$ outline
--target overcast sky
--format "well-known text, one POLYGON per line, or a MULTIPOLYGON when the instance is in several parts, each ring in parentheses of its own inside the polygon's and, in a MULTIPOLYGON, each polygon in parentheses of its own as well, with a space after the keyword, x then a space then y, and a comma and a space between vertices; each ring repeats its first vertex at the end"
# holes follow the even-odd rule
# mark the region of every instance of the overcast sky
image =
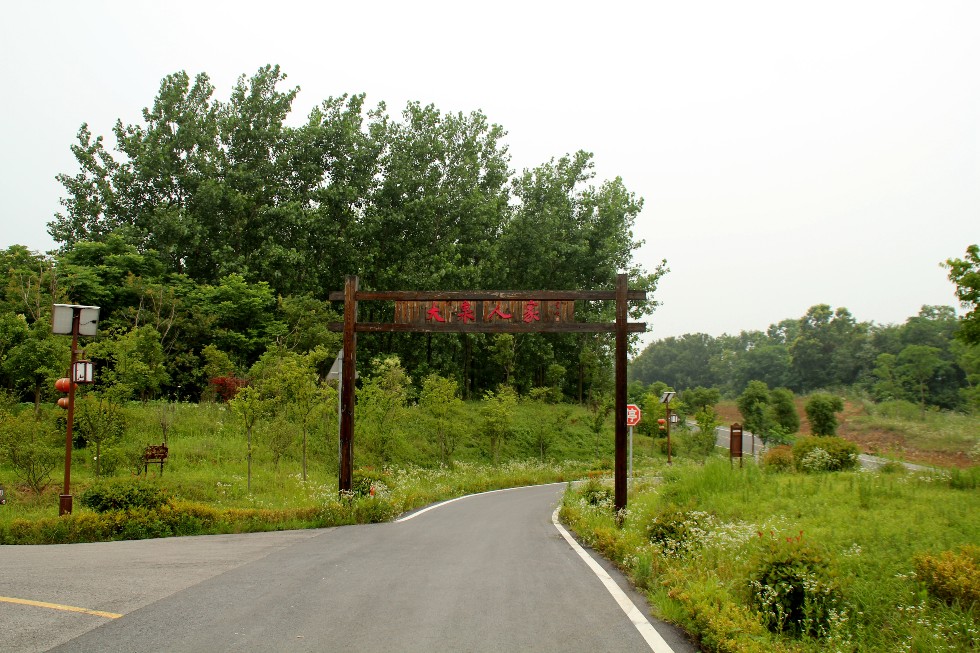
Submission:
POLYGON ((250 75, 267 63, 278 64, 301 91, 293 110, 296 125, 327 96, 365 92, 370 106, 384 100, 395 114, 411 99, 449 111, 481 110, 505 130, 515 171, 582 149, 594 152, 599 182, 617 176, 646 203, 635 230, 645 242, 638 259, 649 270, 665 257, 670 269, 655 297, 663 303, 651 319, 646 341, 700 331, 717 336, 800 316, 814 303, 845 306, 860 320, 900 324, 925 304, 955 305, 952 285, 939 264, 980 239, 980 1, 770 2, 444 2, 170 2, 22 2, 6 5, 0 32, 0 167, 0 248, 18 243, 43 252, 56 246, 46 232, 63 192, 54 175, 77 170, 69 148, 82 121, 109 140, 115 119, 136 123, 155 96, 163 76, 181 70, 208 73, 224 101, 239 74, 250 75))

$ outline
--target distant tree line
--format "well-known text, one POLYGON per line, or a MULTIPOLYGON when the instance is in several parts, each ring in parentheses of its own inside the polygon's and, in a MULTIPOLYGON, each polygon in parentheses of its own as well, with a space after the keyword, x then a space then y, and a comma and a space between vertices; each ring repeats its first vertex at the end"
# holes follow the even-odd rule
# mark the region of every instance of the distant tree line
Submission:
POLYGON ((631 364, 628 378, 648 385, 658 380, 675 389, 716 388, 729 397, 741 396, 756 381, 770 388, 786 388, 798 394, 808 394, 820 390, 859 390, 877 401, 900 400, 946 409, 980 409, 980 346, 961 337, 966 320, 957 317, 954 308, 946 306, 926 306, 900 325, 881 325, 857 321, 845 307, 833 309, 827 304, 812 306, 801 318, 783 320, 764 331, 748 331, 715 337, 700 333, 668 338, 650 344, 631 364))
MULTIPOLYGON (((315 356, 325 374, 340 342, 326 325, 339 319, 340 305, 326 301, 328 292, 342 289, 346 275, 358 274, 364 290, 613 289, 617 271, 627 271, 632 289, 654 290, 665 267, 647 271, 632 258, 640 244, 632 230, 643 203, 618 178, 595 184, 591 154, 579 151, 515 174, 501 129, 481 113, 443 113, 433 106, 409 103, 399 117, 389 115, 384 104, 368 109, 363 94, 326 99, 297 127, 286 123, 299 88, 283 88, 285 75, 273 65, 240 78, 227 101, 216 100, 208 75, 170 74, 138 124, 115 123, 112 147, 83 124, 72 148, 79 170, 57 176, 64 187, 63 208, 48 225, 60 249, 46 255, 15 245, 0 253, 0 386, 37 402, 50 393, 50 382, 66 372, 68 343, 50 336, 51 303, 91 304, 102 308, 99 336, 84 347, 98 365, 99 384, 132 398, 176 397, 195 400, 209 391, 230 390, 268 350, 315 356)), ((415 380, 436 373, 457 381, 465 397, 477 397, 506 380, 523 394, 542 386, 579 400, 608 387, 612 341, 607 336, 365 334, 359 338, 359 360, 368 373, 373 361, 396 355, 415 380)), ((582 302, 575 310, 583 321, 614 320, 613 306, 582 302)), ((392 305, 362 305, 370 320, 390 319, 392 305)), ((654 310, 653 300, 631 306, 633 320, 654 310)))

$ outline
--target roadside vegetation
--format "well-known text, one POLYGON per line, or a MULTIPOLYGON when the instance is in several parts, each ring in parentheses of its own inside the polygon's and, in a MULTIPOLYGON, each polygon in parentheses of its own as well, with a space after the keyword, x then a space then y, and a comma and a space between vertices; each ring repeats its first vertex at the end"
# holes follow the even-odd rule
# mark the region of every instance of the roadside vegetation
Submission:
POLYGON ((799 448, 790 455, 796 464, 731 465, 718 457, 703 465, 684 460, 635 485, 626 514, 613 513, 611 483, 598 477, 567 491, 560 515, 583 540, 616 563, 648 597, 656 615, 682 626, 708 651, 975 651, 980 643, 980 495, 980 468, 922 473, 890 465, 880 472, 856 471, 829 472, 806 467, 806 452, 799 448))
MULTIPOLYGON (((613 456, 612 419, 604 420, 596 437, 594 418, 586 408, 525 399, 501 405, 492 397, 480 402, 461 402, 451 392, 444 394, 441 409, 431 392, 425 400, 392 408, 373 406, 371 393, 364 393, 355 435, 354 493, 338 496, 336 395, 319 405, 306 422, 288 417, 286 408, 254 395, 259 404, 254 421, 232 403, 129 403, 99 414, 113 421, 112 435, 96 444, 87 440, 86 421, 76 423, 71 479, 74 508, 72 517, 57 518, 64 460, 64 410, 44 407, 37 419, 31 405, 0 407, 0 485, 5 488, 6 505, 0 506, 0 543, 50 543, 326 526, 387 520, 401 513, 440 500, 491 489, 572 480, 591 470, 610 470, 613 456), (163 468, 142 462, 145 446, 166 441, 170 454, 163 468), (389 414, 384 420, 371 418, 383 409, 389 414)), ((638 459, 653 454, 654 442, 639 438, 634 452, 638 459)), ((430 378, 428 388, 440 385, 430 378)))

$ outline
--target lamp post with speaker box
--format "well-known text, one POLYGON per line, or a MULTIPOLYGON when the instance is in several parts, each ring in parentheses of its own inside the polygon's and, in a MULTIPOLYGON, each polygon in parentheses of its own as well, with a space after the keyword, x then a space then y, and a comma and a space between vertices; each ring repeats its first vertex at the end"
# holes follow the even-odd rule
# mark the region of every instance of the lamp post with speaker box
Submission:
POLYGON ((52 315, 52 333, 72 336, 71 353, 71 360, 69 368, 69 377, 58 379, 55 385, 56 389, 62 392, 67 392, 68 397, 59 399, 58 405, 67 408, 66 445, 64 483, 59 505, 59 515, 71 514, 73 506, 73 498, 70 491, 70 475, 74 413, 75 389, 79 383, 85 384, 94 382, 92 361, 79 359, 78 341, 79 335, 96 336, 100 307, 93 306, 54 304, 52 315))

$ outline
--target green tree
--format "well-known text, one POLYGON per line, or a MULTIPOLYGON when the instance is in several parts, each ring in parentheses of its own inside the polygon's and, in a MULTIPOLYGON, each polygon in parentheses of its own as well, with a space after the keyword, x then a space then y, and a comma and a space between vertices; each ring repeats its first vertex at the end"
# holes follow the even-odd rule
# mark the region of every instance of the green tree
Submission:
POLYGON ((518 401, 518 396, 512 387, 505 385, 500 385, 496 392, 489 390, 485 392, 481 405, 481 413, 483 420, 483 431, 487 438, 489 446, 489 453, 494 465, 498 464, 503 443, 514 434, 514 426, 513 422, 518 401))
POLYGON ((711 454, 715 447, 716 439, 715 433, 717 428, 720 424, 720 419, 713 406, 706 405, 699 408, 694 416, 695 421, 698 427, 698 436, 693 440, 695 452, 706 456, 711 454))
POLYGON ((440 459, 443 465, 452 464, 452 457, 460 439, 461 428, 458 418, 462 411, 463 403, 458 394, 458 384, 453 380, 442 377, 437 374, 431 374, 424 379, 419 400, 419 406, 432 422, 437 444, 440 452, 440 459))
POLYGON ((316 365, 326 354, 318 348, 304 356, 280 347, 271 347, 251 369, 252 381, 262 396, 280 417, 281 424, 275 425, 271 436, 274 440, 274 462, 278 468, 278 461, 292 443, 291 427, 283 421, 288 417, 300 426, 301 454, 301 474, 303 481, 307 481, 309 432, 316 414, 323 406, 327 396, 324 386, 319 382, 316 372, 316 365))
POLYGON ((359 405, 363 406, 362 414, 366 423, 371 424, 377 443, 377 450, 383 462, 388 463, 394 459, 399 446, 399 425, 410 398, 411 380, 397 356, 390 356, 373 362, 374 371, 358 393, 359 405))
POLYGON ((814 393, 805 404, 805 412, 810 425, 812 434, 818 436, 835 436, 838 424, 837 413, 844 411, 844 403, 840 397, 826 393, 814 393))
POLYGON ((71 341, 65 338, 57 338, 52 335, 50 325, 39 321, 31 325, 22 339, 7 351, 3 361, 3 373, 11 379, 14 387, 19 390, 30 392, 33 397, 36 417, 40 415, 40 402, 46 388, 49 394, 54 393, 53 386, 56 379, 66 375, 69 365, 71 341))
POLYGON ((40 495, 49 484, 51 474, 62 458, 63 448, 58 448, 60 433, 51 420, 32 418, 23 419, 0 411, 0 459, 5 459, 19 480, 29 487, 34 493, 40 495))
POLYGON ((134 394, 145 403, 159 393, 164 385, 170 378, 166 365, 166 359, 159 334, 154 327, 147 325, 119 334, 113 340, 103 340, 92 347, 92 355, 113 362, 111 369, 104 371, 105 383, 116 387, 115 393, 121 398, 128 398, 134 394))
POLYGON ((962 307, 968 311, 961 319, 957 337, 967 344, 980 344, 980 246, 974 244, 969 246, 963 259, 948 258, 944 265, 949 270, 948 278, 956 287, 956 295, 962 307))
POLYGON ((901 351, 897 359, 898 367, 898 373, 911 381, 916 389, 921 411, 924 416, 926 406, 927 394, 930 380, 949 365, 940 356, 940 349, 924 345, 909 345, 901 351))
POLYGON ((696 412, 708 408, 712 408, 719 402, 721 397, 720 392, 717 388, 707 388, 699 386, 680 393, 680 399, 692 410, 696 412))
POLYGON ((771 416, 771 395, 768 387, 763 381, 751 381, 743 392, 738 398, 736 403, 739 411, 742 416, 742 425, 744 429, 759 437, 765 442, 769 429, 773 422, 771 416))
POLYGON ((792 434, 798 432, 800 427, 800 422, 799 415, 796 409, 795 398, 791 390, 784 388, 775 388, 770 393, 770 401, 773 419, 778 426, 787 434, 792 434))
POLYGON ((509 384, 513 370, 515 359, 515 339, 512 334, 504 333, 494 334, 492 349, 492 355, 493 359, 503 370, 504 374, 503 383, 509 384))
POLYGON ((598 393, 593 395, 588 403, 589 416, 588 423, 589 427, 593 434, 594 444, 594 457, 599 458, 600 448, 601 436, 607 417, 612 413, 613 407, 613 403, 607 395, 598 393))
POLYGON ((119 441, 125 431, 126 417, 123 407, 108 397, 101 397, 91 394, 87 394, 79 401, 76 397, 76 411, 80 434, 89 444, 94 443, 96 447, 95 457, 95 473, 97 477, 102 475, 102 449, 119 441))
POLYGON ((252 441, 253 431, 258 421, 267 412, 268 404, 256 387, 247 386, 240 389, 236 395, 229 403, 232 411, 241 419, 246 432, 247 440, 246 454, 247 458, 247 492, 251 492, 253 450, 252 441))

